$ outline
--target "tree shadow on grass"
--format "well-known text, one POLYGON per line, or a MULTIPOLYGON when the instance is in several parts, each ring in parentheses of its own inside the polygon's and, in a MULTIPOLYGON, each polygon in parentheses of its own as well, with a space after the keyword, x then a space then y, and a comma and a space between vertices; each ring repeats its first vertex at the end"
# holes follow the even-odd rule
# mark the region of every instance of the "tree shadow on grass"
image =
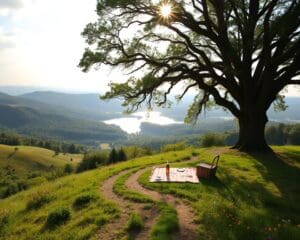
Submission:
POLYGON ((300 209, 299 205, 300 199, 300 168, 293 166, 292 162, 298 159, 291 159, 289 155, 285 153, 283 154, 278 154, 274 152, 267 154, 249 154, 254 158, 261 164, 255 166, 265 180, 273 183, 277 187, 280 192, 282 202, 285 202, 286 211, 291 211, 292 215, 295 215, 296 210, 298 214, 297 221, 300 222, 300 209))
MULTIPOLYGON (((207 210, 203 208, 203 216, 202 220, 205 226, 213 226, 213 231, 216 238, 229 239, 299 239, 300 231, 296 225, 300 223, 300 191, 299 187, 300 177, 300 169, 294 166, 291 159, 275 153, 271 155, 255 154, 249 154, 257 161, 253 166, 258 172, 257 177, 252 173, 244 175, 237 172, 226 171, 225 169, 219 169, 217 175, 221 178, 216 178, 208 180, 202 179, 201 183, 206 186, 211 187, 217 192, 220 197, 219 201, 212 205, 208 205, 207 210), (209 209, 215 209, 213 214, 209 209), (281 225, 280 229, 277 228, 281 225)), ((243 169, 236 169, 245 173, 243 169)))
POLYGON ((200 181, 205 186, 214 188, 218 193, 221 196, 225 199, 226 199, 233 202, 234 203, 236 202, 236 198, 233 190, 226 184, 222 181, 216 176, 214 177, 209 179, 201 178, 200 181))

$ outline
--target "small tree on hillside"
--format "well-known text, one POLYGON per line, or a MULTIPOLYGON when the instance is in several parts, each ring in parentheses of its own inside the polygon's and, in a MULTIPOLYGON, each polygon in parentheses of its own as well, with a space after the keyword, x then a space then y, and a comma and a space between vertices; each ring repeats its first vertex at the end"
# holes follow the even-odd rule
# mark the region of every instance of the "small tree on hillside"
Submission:
POLYGON ((73 172, 74 170, 72 165, 70 164, 66 164, 64 167, 64 173, 69 174, 73 172))
POLYGON ((116 163, 118 160, 118 155, 116 150, 114 149, 116 148, 113 148, 109 155, 108 162, 109 163, 116 163))
POLYGON ((69 147, 68 150, 68 152, 73 154, 76 153, 76 149, 77 151, 75 144, 72 143, 69 147))
POLYGON ((126 161, 127 159, 127 157, 122 147, 118 152, 118 161, 126 161))

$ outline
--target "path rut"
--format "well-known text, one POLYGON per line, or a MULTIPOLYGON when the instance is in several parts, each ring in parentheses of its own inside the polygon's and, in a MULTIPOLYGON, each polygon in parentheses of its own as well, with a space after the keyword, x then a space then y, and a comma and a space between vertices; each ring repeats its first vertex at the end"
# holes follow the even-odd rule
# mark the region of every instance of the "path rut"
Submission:
MULTIPOLYGON (((116 203, 121 210, 120 217, 102 227, 96 234, 96 239, 103 240, 117 240, 124 237, 124 230, 131 214, 134 211, 140 214, 140 216, 144 217, 144 227, 141 232, 140 232, 130 236, 137 240, 145 240, 149 239, 149 234, 152 227, 155 223, 159 213, 155 206, 147 210, 143 208, 144 204, 127 200, 116 194, 113 190, 113 185, 118 178, 130 172, 130 169, 122 171, 116 175, 104 181, 100 190, 103 196, 107 199, 116 203)), ((138 177, 151 167, 147 167, 132 174, 125 183, 125 186, 129 189, 151 197, 155 201, 164 201, 176 209, 178 215, 180 231, 173 236, 175 240, 194 240, 198 239, 197 226, 194 221, 195 217, 191 207, 186 204, 181 200, 169 194, 164 194, 151 190, 145 188, 138 183, 138 177)), ((197 161, 197 157, 192 157, 189 162, 197 161)))
POLYGON ((116 219, 112 222, 105 225, 98 231, 96 235, 96 239, 103 240, 116 240, 121 238, 124 234, 123 230, 124 230, 130 217, 131 213, 136 212, 140 214, 140 216, 144 217, 144 225, 143 229, 139 232, 131 233, 131 237, 137 240, 147 240, 150 231, 152 226, 155 222, 158 215, 157 209, 153 208, 147 210, 143 208, 143 204, 133 202, 125 199, 117 195, 113 190, 113 186, 116 180, 120 177, 131 171, 129 170, 125 170, 114 176, 106 180, 103 184, 101 188, 102 193, 105 198, 110 200, 118 205, 121 210, 120 217, 116 219))
POLYGON ((197 231, 197 226, 194 221, 195 220, 195 216, 193 212, 191 207, 186 204, 181 200, 169 194, 162 194, 158 192, 144 188, 143 186, 139 184, 138 179, 144 172, 151 168, 147 168, 138 171, 129 177, 125 184, 127 188, 132 190, 146 195, 150 197, 156 201, 164 201, 176 209, 178 216, 180 229, 179 234, 174 235, 174 238, 180 240, 196 240, 198 236, 197 231))

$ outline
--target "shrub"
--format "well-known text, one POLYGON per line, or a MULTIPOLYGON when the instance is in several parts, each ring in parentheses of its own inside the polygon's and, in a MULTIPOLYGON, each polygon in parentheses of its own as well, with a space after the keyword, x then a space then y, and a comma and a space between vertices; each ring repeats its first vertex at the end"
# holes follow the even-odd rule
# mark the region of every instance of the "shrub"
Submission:
POLYGON ((194 157, 195 157, 199 155, 199 153, 194 151, 192 153, 193 158, 194 157))
POLYGON ((39 177, 43 174, 41 172, 35 171, 36 172, 32 172, 28 173, 27 178, 28 179, 37 178, 35 177, 39 177))
POLYGON ((224 140, 225 145, 230 146, 231 146, 235 145, 238 140, 238 133, 236 132, 230 132, 226 134, 224 140))
POLYGON ((85 155, 83 159, 79 164, 76 170, 76 172, 82 172, 87 170, 94 169, 98 167, 98 165, 103 165, 107 163, 108 158, 107 153, 103 152, 96 152, 94 153, 90 153, 85 155))
POLYGON ((127 159, 127 158, 126 154, 122 148, 118 151, 118 161, 126 161, 127 159))
POLYGON ((27 180, 28 186, 31 187, 35 185, 40 184, 47 181, 47 180, 44 176, 41 176, 33 178, 27 180))
POLYGON ((114 149, 116 148, 113 148, 109 155, 108 159, 108 163, 114 163, 118 162, 118 154, 116 150, 114 149))
POLYGON ((300 125, 296 125, 292 127, 289 133, 288 140, 289 140, 289 144, 296 145, 300 145, 300 125))
POLYGON ((144 156, 152 155, 152 150, 149 148, 145 147, 131 146, 127 146, 122 148, 125 153, 127 160, 130 159, 131 159, 144 156))
POLYGON ((0 198, 5 198, 10 196, 14 194, 23 190, 27 189, 28 185, 28 183, 24 180, 20 179, 22 180, 17 180, 16 182, 12 181, 8 181, 6 186, 1 194, 0 198))
POLYGON ((96 196, 92 194, 88 193, 84 193, 84 194, 79 195, 75 200, 73 204, 74 207, 77 208, 82 208, 86 206, 92 201, 96 198, 96 196))
POLYGON ((28 210, 37 209, 41 208, 43 206, 51 201, 51 196, 49 196, 49 192, 45 191, 43 192, 38 192, 32 195, 30 199, 27 203, 26 209, 28 210))
POLYGON ((201 146, 204 147, 219 146, 223 146, 225 145, 224 141, 224 137, 220 135, 211 133, 206 133, 208 134, 203 135, 201 139, 201 146))
POLYGON ((267 127, 265 131, 266 140, 268 144, 273 145, 284 145, 286 142, 286 138, 285 125, 283 124, 280 124, 276 125, 272 125, 267 127))
POLYGON ((179 142, 177 143, 164 145, 161 149, 162 152, 176 151, 185 150, 183 149, 187 148, 187 146, 185 142, 179 142))
POLYGON ((109 220, 109 216, 108 216, 104 214, 99 216, 95 219, 95 222, 97 226, 102 226, 106 224, 109 220))
POLYGON ((4 232, 4 228, 8 225, 9 221, 9 215, 7 211, 2 211, 4 210, 0 211, 0 238, 2 235, 1 233, 4 232))
POLYGON ((64 173, 69 174, 73 172, 73 166, 70 164, 66 164, 64 167, 64 173))
POLYGON ((131 215, 127 225, 127 231, 140 231, 143 227, 143 222, 141 216, 136 213, 135 213, 131 214, 131 215))
POLYGON ((60 207, 56 209, 49 213, 47 218, 46 227, 51 229, 52 228, 58 227, 59 225, 63 224, 69 220, 71 216, 70 210, 66 207, 60 207))

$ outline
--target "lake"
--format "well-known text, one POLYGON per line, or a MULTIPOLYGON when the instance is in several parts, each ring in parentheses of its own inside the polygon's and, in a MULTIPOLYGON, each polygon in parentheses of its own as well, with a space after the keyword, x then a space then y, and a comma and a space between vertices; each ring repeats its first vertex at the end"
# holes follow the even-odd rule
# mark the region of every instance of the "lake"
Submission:
POLYGON ((173 119, 168 117, 162 116, 160 112, 152 111, 154 112, 137 112, 132 114, 127 117, 112 119, 104 121, 104 123, 112 125, 116 125, 118 126, 124 131, 130 134, 135 134, 140 132, 141 130, 141 124, 144 123, 149 123, 161 125, 179 124, 183 124, 183 122, 176 121, 173 119))

